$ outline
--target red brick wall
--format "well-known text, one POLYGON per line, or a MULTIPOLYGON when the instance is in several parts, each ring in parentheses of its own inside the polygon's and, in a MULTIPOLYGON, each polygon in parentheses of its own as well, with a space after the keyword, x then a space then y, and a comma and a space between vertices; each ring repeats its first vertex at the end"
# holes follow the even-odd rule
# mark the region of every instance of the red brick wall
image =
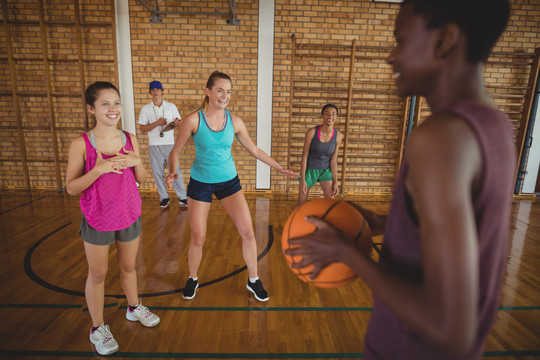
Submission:
MULTIPOLYGON (((45 28, 52 94, 53 113, 52 117, 47 94, 48 82, 43 59, 43 44, 40 25, 40 8, 38 0, 7 0, 7 17, 13 49, 17 97, 13 98, 13 85, 7 49, 9 41, 5 30, 0 31, 0 111, 3 120, 0 126, 0 144, 2 151, 0 158, 0 187, 5 188, 26 188, 25 171, 28 175, 29 187, 39 189, 57 189, 63 187, 68 150, 71 139, 85 131, 85 115, 81 89, 97 79, 115 82, 117 72, 114 65, 113 24, 113 13, 110 0, 80 0, 80 22, 100 22, 93 26, 83 26, 82 39, 84 71, 79 67, 78 60, 80 56, 77 44, 77 34, 75 24, 75 11, 71 0, 44 1, 44 19, 48 23, 45 28), (16 107, 17 100, 20 104, 20 119, 17 118, 16 107), (85 75, 86 84, 81 84, 81 74, 85 75)), ((2 11, 2 21, 6 20, 2 11)))
MULTIPOLYGON (((256 135, 257 68, 258 16, 257 2, 237 2, 237 12, 241 19, 240 26, 227 25, 228 16, 188 15, 162 15, 163 20, 162 24, 149 22, 150 14, 139 2, 130 1, 130 20, 132 44, 132 59, 136 114, 137 120, 141 107, 151 101, 148 91, 148 83, 153 80, 160 80, 166 90, 164 96, 166 100, 174 103, 183 117, 198 109, 204 97, 204 89, 209 75, 216 70, 222 71, 229 74, 233 81, 233 93, 229 108, 231 112, 243 118, 253 141, 256 135)), ((161 11, 220 12, 229 13, 228 1, 163 1, 158 3, 161 11)), ((254 189, 255 179, 255 160, 235 141, 233 148, 233 156, 245 190, 254 189)), ((186 184, 189 179, 190 168, 194 158, 195 147, 190 139, 180 159, 180 165, 186 184)), ((137 137, 141 145, 146 168, 151 169, 147 152, 147 135, 139 132, 137 137)), ((144 184, 143 188, 155 188, 152 180, 144 184)))

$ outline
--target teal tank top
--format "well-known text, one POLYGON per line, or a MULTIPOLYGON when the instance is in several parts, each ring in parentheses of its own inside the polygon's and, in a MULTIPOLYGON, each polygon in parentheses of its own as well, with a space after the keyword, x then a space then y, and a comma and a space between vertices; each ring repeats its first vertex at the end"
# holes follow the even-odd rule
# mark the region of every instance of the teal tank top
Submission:
POLYGON ((191 168, 191 178, 203 183, 216 183, 228 181, 236 177, 237 173, 234 162, 232 157, 231 148, 235 135, 234 129, 229 111, 225 110, 226 119, 223 128, 218 131, 212 130, 209 126, 203 111, 199 110, 199 123, 198 130, 193 136, 196 152, 196 156, 191 168))

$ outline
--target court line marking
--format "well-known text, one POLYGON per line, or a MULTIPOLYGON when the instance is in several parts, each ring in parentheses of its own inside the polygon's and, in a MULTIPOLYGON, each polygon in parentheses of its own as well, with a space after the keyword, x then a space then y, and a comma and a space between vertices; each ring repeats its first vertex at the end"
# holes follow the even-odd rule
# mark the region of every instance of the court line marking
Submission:
MULTIPOLYGON (((72 224, 72 222, 68 222, 44 236, 31 246, 25 255, 23 262, 25 272, 30 279, 45 288, 57 292, 80 297, 85 297, 85 292, 67 289, 52 284, 42 279, 36 274, 31 265, 31 259, 34 252, 45 240, 57 232, 72 224)), ((220 277, 200 284, 200 288, 212 285, 216 283, 227 279, 247 270, 247 265, 245 265, 220 277)), ((257 257, 257 261, 259 261, 268 254, 273 244, 273 225, 268 225, 268 241, 265 248, 257 257)), ((182 292, 183 288, 176 289, 144 294, 139 294, 139 297, 153 297, 173 294, 182 292)), ((105 298, 110 297, 108 298, 125 299, 125 294, 105 294, 105 298)))
POLYGON ((42 199, 44 198, 42 197, 43 198, 38 198, 25 203, 21 204, 9 209, 5 210, 1 212, 0 211, 0 215, 2 215, 6 213, 10 212, 19 208, 33 203, 42 199))
MULTIPOLYGON (((211 307, 207 308, 201 307, 148 307, 151 309, 160 310, 183 311, 247 311, 251 310, 260 311, 371 311, 371 307, 331 308, 317 307, 211 307)), ((86 296, 83 292, 65 289, 49 283, 40 278, 33 270, 31 266, 31 258, 33 253, 41 243, 54 234, 72 224, 72 222, 69 222, 54 230, 37 241, 27 252, 24 259, 24 269, 29 278, 38 284, 50 290, 62 293, 82 297, 86 296)), ((67 305, 27 304, 0 304, 0 308, 17 307, 49 308, 62 307, 66 308, 75 307, 81 308, 81 305, 67 305)), ((211 285, 229 278, 247 270, 247 266, 244 266, 216 279, 201 284, 200 287, 205 287, 211 285)), ((273 226, 269 225, 268 243, 265 248, 257 258, 258 261, 267 255, 273 244, 273 226)), ((539 310, 540 306, 500 306, 499 310, 507 311, 518 310, 539 310)), ((153 297, 180 293, 183 289, 177 289, 147 294, 139 294, 140 297, 153 297)), ((121 299, 126 295, 114 295, 106 294, 105 297, 109 297, 121 299)), ((374 243, 374 249, 378 252, 380 252, 381 243, 374 243)))
MULTIPOLYGON (((138 353, 120 352, 108 356, 113 357, 174 358, 182 357, 201 358, 312 358, 362 358, 364 353, 239 353, 138 353)), ((355 307, 349 308, 331 307, 201 307, 148 307, 155 310, 180 311, 371 311, 372 307, 355 307)), ((25 256, 24 263, 25 272, 34 281, 40 285, 51 290, 77 296, 84 296, 84 293, 58 287, 48 283, 37 276, 31 267, 31 257, 36 248, 47 238, 71 224, 69 222, 38 240, 29 250, 25 256)), ((0 354, 15 356, 40 356, 81 357, 94 356, 95 352, 63 351, 0 350, 0 354)), ((63 308, 80 309, 85 305, 39 304, 0 304, 0 308, 63 308)), ((496 357, 515 356, 533 356, 540 355, 540 350, 527 350, 525 351, 490 351, 484 352, 484 356, 496 357)), ((247 269, 245 266, 221 277, 200 285, 207 286, 233 276, 247 269)), ((258 257, 258 261, 267 254, 273 243, 273 235, 272 226, 269 226, 269 240, 265 249, 258 257)), ((517 307, 503 306, 498 310, 539 310, 540 306, 521 306, 517 307)), ((156 296, 171 293, 170 291, 151 294, 141 294, 141 297, 156 296)), ((172 292, 181 292, 181 288, 172 292)))

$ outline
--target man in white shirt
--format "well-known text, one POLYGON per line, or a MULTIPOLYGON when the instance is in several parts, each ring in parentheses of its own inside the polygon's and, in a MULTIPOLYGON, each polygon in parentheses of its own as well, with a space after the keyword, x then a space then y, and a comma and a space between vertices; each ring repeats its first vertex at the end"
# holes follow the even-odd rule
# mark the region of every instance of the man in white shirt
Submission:
MULTIPOLYGON (((149 141, 149 150, 152 173, 156 184, 160 199, 160 208, 164 208, 168 207, 170 201, 165 182, 164 168, 168 166, 168 158, 175 142, 173 129, 180 124, 181 118, 177 108, 174 104, 163 100, 164 90, 160 81, 152 81, 149 85, 149 93, 152 97, 152 101, 141 109, 138 122, 142 133, 148 133, 149 141)), ((180 207, 187 207, 187 196, 181 172, 178 171, 179 178, 174 180, 172 184, 179 201, 180 207)))

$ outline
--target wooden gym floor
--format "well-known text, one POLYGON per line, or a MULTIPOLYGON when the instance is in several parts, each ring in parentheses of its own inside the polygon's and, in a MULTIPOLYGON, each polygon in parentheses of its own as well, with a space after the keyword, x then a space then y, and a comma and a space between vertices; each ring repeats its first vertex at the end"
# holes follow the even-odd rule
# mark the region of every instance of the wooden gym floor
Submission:
MULTIPOLYGON (((241 253, 240 239, 232 222, 218 202, 214 201, 210 212, 207 241, 199 275, 201 285, 192 301, 183 300, 180 293, 187 277, 187 252, 189 233, 186 210, 181 210, 175 200, 167 210, 160 210, 155 194, 143 193, 143 232, 137 264, 140 291, 144 304, 161 317, 161 322, 157 327, 149 329, 125 319, 126 304, 121 287, 115 260, 116 250, 112 245, 106 288, 105 318, 119 344, 119 352, 112 355, 117 358, 278 359, 325 359, 362 358, 364 334, 372 305, 371 291, 359 280, 351 285, 335 289, 320 289, 304 284, 295 277, 284 262, 280 244, 283 225, 295 204, 295 197, 260 195, 247 195, 258 242, 260 276, 270 295, 267 303, 257 302, 245 288, 247 275, 241 253)), ((84 288, 87 268, 82 242, 78 234, 80 219, 78 198, 51 192, 25 192, 0 190, 0 357, 7 359, 75 359, 97 357, 88 338, 90 319, 85 307, 84 288)), ((485 359, 540 359, 540 201, 516 200, 512 207, 509 259, 498 317, 485 349, 485 359)), ((368 208, 382 213, 388 210, 388 199, 370 198, 361 201, 368 208)), ((382 238, 375 238, 375 243, 380 246, 382 238)))

